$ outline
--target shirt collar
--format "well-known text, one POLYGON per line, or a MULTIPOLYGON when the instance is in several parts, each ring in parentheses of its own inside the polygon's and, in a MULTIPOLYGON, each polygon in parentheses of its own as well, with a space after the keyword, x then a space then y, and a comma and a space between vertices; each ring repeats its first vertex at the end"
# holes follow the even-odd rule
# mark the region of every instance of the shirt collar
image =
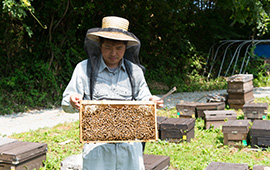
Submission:
MULTIPOLYGON (((105 69, 108 70, 109 70, 109 69, 105 63, 103 58, 101 54, 101 61, 99 69, 99 73, 105 70, 105 69)), ((124 57, 120 62, 120 67, 123 71, 127 71, 126 70, 123 60, 124 62, 124 57)))

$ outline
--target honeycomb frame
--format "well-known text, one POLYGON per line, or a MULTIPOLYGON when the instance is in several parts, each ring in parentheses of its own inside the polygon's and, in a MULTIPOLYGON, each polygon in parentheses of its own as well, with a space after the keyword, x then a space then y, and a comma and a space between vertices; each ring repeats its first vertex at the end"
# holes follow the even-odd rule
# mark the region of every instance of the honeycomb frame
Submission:
POLYGON ((108 143, 131 142, 140 142, 157 141, 158 137, 157 123, 156 112, 156 103, 149 101, 125 101, 103 100, 82 100, 80 103, 80 143, 108 143))

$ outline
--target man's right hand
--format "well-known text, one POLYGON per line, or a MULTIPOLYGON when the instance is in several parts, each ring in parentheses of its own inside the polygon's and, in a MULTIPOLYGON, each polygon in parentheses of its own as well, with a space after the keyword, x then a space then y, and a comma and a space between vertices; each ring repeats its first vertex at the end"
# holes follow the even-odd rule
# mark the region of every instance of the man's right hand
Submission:
POLYGON ((69 101, 72 106, 77 109, 80 110, 80 101, 81 101, 83 96, 79 94, 72 94, 70 97, 69 101))

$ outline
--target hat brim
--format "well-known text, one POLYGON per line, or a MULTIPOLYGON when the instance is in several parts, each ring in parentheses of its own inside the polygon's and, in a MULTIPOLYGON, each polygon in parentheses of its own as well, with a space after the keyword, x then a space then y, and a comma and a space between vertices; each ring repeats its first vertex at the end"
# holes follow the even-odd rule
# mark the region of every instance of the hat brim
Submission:
POLYGON ((101 37, 115 40, 124 41, 128 41, 127 46, 132 46, 141 44, 140 43, 140 42, 132 37, 127 35, 120 32, 112 32, 104 31, 101 31, 97 32, 92 32, 87 34, 87 38, 88 38, 94 41, 99 42, 99 37, 101 37))

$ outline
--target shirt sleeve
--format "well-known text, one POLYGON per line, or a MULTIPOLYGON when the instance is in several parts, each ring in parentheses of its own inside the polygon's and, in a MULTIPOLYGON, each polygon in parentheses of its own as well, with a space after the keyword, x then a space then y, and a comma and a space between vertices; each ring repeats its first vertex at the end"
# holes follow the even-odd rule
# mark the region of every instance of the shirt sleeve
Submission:
POLYGON ((149 98, 153 95, 150 92, 150 91, 145 79, 144 74, 141 68, 136 65, 133 65, 133 73, 135 81, 135 96, 136 100, 145 101, 149 101, 149 98))
POLYGON ((86 70, 87 60, 84 60, 76 66, 72 75, 72 77, 63 94, 62 104, 61 102, 61 104, 64 111, 70 113, 74 113, 79 111, 73 107, 70 103, 69 101, 70 97, 70 95, 75 94, 81 94, 83 97, 85 89, 83 89, 87 87, 87 82, 88 78, 86 74, 86 70))

